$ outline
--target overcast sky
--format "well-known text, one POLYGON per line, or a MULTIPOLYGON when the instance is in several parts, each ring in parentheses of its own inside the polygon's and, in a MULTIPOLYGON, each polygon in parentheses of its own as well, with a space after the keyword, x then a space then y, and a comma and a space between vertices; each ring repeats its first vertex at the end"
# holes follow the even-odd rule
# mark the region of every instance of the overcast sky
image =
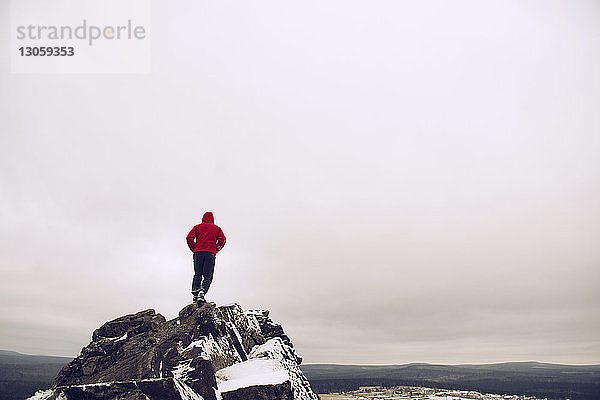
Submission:
MULTIPOLYGON (((11 75, 9 55, 0 56, 0 348, 29 353, 75 356, 89 341, 93 330, 109 319, 151 307, 171 319, 191 300, 192 258, 184 237, 209 209, 229 239, 218 257, 215 278, 207 298, 220 304, 237 302, 245 308, 270 308, 307 362, 380 364, 417 362, 468 363, 536 360, 561 363, 600 363, 600 4, 596 1, 252 1, 176 1, 152 3, 152 73, 133 75, 11 75)), ((0 3, 0 26, 10 23, 8 1, 0 3)), ((9 32, 3 28, 0 39, 4 54, 8 52, 9 32)))

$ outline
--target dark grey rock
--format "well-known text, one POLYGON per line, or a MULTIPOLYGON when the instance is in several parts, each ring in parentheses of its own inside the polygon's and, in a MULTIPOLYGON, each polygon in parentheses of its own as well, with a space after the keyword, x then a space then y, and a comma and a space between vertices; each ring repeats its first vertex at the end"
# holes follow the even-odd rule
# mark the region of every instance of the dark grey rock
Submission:
POLYGON ((223 393, 223 399, 281 399, 312 400, 316 399, 306 379, 300 371, 297 364, 300 360, 282 327, 269 319, 268 312, 258 311, 245 312, 239 305, 217 306, 213 303, 205 303, 201 305, 191 304, 183 308, 176 319, 168 321, 153 310, 147 310, 117 318, 104 324, 93 332, 92 341, 82 349, 80 355, 63 368, 55 379, 55 386, 50 390, 39 392, 30 399, 41 400, 135 400, 141 399, 186 400, 217 400, 218 390, 217 371, 254 357, 279 359, 289 372, 290 380, 276 385, 259 385, 240 388, 232 392, 223 393), (265 343, 275 338, 277 342, 265 343))
POLYGON ((281 384, 273 385, 252 386, 238 389, 233 391, 222 393, 222 400, 250 400, 248 399, 257 400, 294 400, 294 395, 289 381, 288 381, 281 384))
POLYGON ((113 382, 105 384, 87 385, 79 385, 56 388, 50 396, 45 398, 47 400, 149 400, 187 400, 187 396, 178 389, 175 381, 171 378, 159 379, 159 380, 120 382, 113 382))

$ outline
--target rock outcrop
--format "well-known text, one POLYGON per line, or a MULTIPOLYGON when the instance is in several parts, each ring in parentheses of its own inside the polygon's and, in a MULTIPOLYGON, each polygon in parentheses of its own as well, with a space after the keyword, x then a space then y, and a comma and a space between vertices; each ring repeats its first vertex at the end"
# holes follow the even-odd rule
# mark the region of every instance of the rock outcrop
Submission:
POLYGON ((60 371, 52 389, 37 392, 30 400, 242 400, 318 400, 300 369, 301 358, 297 354, 291 341, 280 326, 269 319, 269 311, 259 310, 245 311, 238 305, 216 307, 212 302, 201 305, 190 304, 181 310, 178 317, 169 321, 151 309, 109 321, 93 332, 91 343, 83 348, 80 355, 60 371))

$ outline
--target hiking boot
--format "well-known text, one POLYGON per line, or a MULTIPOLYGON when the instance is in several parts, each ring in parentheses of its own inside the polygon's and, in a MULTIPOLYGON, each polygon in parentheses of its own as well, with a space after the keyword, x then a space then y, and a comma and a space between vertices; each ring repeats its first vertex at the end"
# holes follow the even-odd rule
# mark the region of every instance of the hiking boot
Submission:
POLYGON ((204 297, 204 293, 203 291, 199 291, 196 295, 194 299, 194 303, 195 302, 199 304, 206 302, 204 297))

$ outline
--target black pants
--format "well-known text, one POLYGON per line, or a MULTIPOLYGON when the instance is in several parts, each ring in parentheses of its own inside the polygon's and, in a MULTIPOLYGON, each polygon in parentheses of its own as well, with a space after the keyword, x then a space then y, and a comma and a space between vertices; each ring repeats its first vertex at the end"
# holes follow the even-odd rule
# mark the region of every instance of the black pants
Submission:
POLYGON ((212 282, 214 272, 215 260, 215 254, 205 251, 201 251, 193 253, 194 269, 195 272, 192 283, 192 294, 201 290, 205 293, 207 292, 212 282))

